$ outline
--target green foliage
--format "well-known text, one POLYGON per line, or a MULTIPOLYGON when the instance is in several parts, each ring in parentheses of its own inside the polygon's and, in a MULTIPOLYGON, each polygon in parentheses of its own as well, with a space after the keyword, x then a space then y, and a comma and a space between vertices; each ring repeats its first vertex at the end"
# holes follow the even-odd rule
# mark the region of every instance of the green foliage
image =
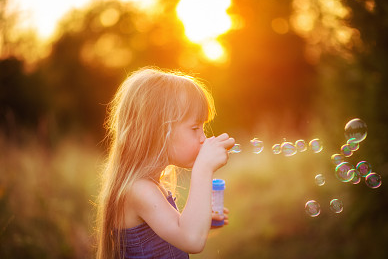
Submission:
MULTIPOLYGON (((322 30, 323 21, 305 36, 291 31, 285 34, 276 34, 271 27, 272 20, 280 17, 288 20, 293 14, 292 1, 234 1, 229 13, 243 17, 245 26, 219 37, 229 51, 229 61, 223 65, 210 63, 200 57, 199 48, 184 39, 182 26, 175 16, 175 1, 168 1, 161 6, 161 11, 152 15, 138 10, 130 4, 117 1, 100 1, 86 9, 71 12, 62 21, 48 56, 31 65, 19 57, 5 56, 0 61, 0 148, 2 155, 0 159, 0 258, 93 258, 93 229, 95 208, 88 202, 95 199, 102 156, 99 152, 104 134, 103 126, 107 104, 120 83, 132 71, 148 64, 171 69, 180 69, 204 79, 214 96, 218 113, 212 127, 214 135, 227 131, 242 145, 243 153, 231 157, 229 164, 215 176, 227 179, 226 205, 230 210, 230 226, 212 232, 204 252, 194 258, 387 258, 385 246, 388 231, 386 223, 388 194, 385 184, 388 167, 388 104, 386 100, 388 77, 388 2, 381 0, 347 0, 341 2, 351 13, 340 22, 355 30, 357 39, 336 48, 323 47, 325 41, 312 44, 310 38, 328 30, 335 36, 335 29, 322 30), (383 179, 383 186, 373 191, 362 184, 356 186, 337 183, 329 157, 344 144, 343 129, 346 122, 357 116, 368 124, 368 136, 350 162, 368 160, 383 179), (291 158, 275 157, 269 151, 270 146, 283 140, 309 139, 320 137, 325 143, 324 152, 316 156, 300 155, 291 158), (303 206, 308 199, 316 199, 322 202, 322 215, 313 219, 305 215, 303 206), (256 157, 249 153, 249 141, 253 136, 265 141, 265 152, 256 157), (333 215, 327 208, 328 201, 336 196, 342 198, 345 205, 344 213, 333 215), (307 62, 305 50, 307 45, 322 53, 317 63, 307 62), (323 188, 315 186, 312 179, 317 171, 327 176, 327 183, 323 188), (107 11, 113 12, 114 21, 101 19, 107 11), (68 135, 74 136, 69 142, 68 135)), ((188 179, 184 172, 179 207, 183 208, 188 189, 188 179)), ((1 11, 0 19, 3 36, 10 30, 1 11)))

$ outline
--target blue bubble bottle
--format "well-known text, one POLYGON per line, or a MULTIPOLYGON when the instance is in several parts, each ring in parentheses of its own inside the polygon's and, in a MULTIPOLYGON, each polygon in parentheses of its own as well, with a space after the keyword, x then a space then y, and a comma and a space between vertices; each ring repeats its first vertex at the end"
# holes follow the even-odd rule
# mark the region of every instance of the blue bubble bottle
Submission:
MULTIPOLYGON (((213 179, 212 196, 212 212, 220 215, 223 216, 224 204, 224 199, 225 181, 221 179, 213 179)), ((224 224, 224 220, 212 220, 212 226, 223 226, 224 224)))

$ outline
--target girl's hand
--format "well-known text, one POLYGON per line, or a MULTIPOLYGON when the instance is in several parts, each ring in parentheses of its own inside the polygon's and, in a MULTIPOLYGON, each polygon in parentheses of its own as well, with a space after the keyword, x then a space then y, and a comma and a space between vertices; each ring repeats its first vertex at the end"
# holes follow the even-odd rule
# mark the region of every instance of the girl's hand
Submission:
POLYGON ((202 145, 197 157, 194 165, 199 164, 207 166, 214 172, 221 167, 225 165, 228 159, 228 150, 234 146, 235 142, 234 138, 229 138, 228 134, 224 133, 216 137, 207 138, 202 145))
POLYGON ((228 217, 229 211, 228 209, 224 207, 223 214, 224 212, 224 216, 222 216, 218 214, 212 213, 212 220, 220 220, 224 219, 224 223, 225 224, 221 226, 211 226, 211 229, 219 228, 224 226, 225 225, 228 225, 228 217))

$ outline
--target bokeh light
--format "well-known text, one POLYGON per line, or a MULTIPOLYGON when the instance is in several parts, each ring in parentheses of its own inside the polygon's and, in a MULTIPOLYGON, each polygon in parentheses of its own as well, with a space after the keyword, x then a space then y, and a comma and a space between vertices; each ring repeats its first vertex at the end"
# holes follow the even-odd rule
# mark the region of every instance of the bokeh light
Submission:
POLYGON ((177 15, 184 25, 185 34, 190 41, 201 46, 205 55, 209 60, 216 61, 225 62, 227 54, 224 47, 220 43, 217 38, 221 35, 229 31, 232 27, 232 20, 227 11, 231 4, 230 0, 215 1, 199 0, 180 0, 176 8, 177 15))

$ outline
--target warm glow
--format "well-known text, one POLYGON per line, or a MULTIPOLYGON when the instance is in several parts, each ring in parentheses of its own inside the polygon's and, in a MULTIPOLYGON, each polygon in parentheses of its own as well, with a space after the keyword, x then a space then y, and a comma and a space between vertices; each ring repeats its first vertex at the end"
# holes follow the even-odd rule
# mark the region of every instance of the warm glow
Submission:
POLYGON ((57 22, 70 10, 74 8, 78 8, 82 7, 87 4, 91 0, 69 0, 63 1, 41 0, 10 0, 9 4, 15 9, 20 11, 21 17, 20 21, 22 21, 20 25, 21 29, 36 29, 38 33, 39 37, 45 39, 50 37, 53 33, 57 25, 57 22))
POLYGON ((214 40, 215 41, 210 41, 202 44, 202 49, 204 53, 208 58, 209 59, 215 61, 220 60, 225 56, 225 52, 223 47, 219 42, 214 40))
MULTIPOLYGON (((65 0, 61 1, 45 0, 9 0, 9 11, 18 11, 20 14, 20 22, 19 27, 23 30, 33 29, 37 31, 38 35, 41 39, 47 39, 52 36, 56 28, 58 21, 63 18, 64 15, 72 9, 81 8, 97 0, 65 0)), ((113 25, 117 22, 119 13, 114 9, 108 9, 102 13, 100 19, 102 25, 107 27, 113 25)), ((120 0, 123 2, 133 2, 137 8, 147 10, 154 10, 159 0, 120 0)))
POLYGON ((349 10, 344 6, 340 0, 293 0, 293 14, 290 18, 290 24, 295 32, 302 36, 306 39, 308 45, 306 51, 307 60, 317 63, 320 55, 324 49, 329 50, 333 50, 340 51, 343 55, 344 49, 353 47, 355 42, 359 40, 358 31, 348 26, 344 21, 349 14, 349 10))
POLYGON ((225 55, 224 50, 220 43, 216 40, 218 36, 228 32, 232 27, 232 22, 231 17, 226 13, 231 4, 231 0, 220 0, 216 1, 202 0, 181 0, 176 9, 178 16, 184 25, 185 30, 185 34, 191 42, 201 45, 204 53, 207 58, 214 61, 220 59, 225 55))

